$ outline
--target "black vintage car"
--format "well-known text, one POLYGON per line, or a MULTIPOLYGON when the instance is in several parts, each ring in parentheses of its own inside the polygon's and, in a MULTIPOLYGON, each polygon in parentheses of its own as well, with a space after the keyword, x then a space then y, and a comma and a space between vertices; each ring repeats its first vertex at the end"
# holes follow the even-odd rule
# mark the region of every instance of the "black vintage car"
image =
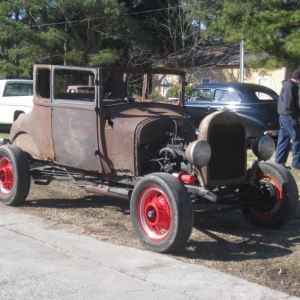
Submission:
POLYGON ((221 110, 226 108, 243 117, 246 122, 246 132, 248 140, 250 141, 265 134, 271 136, 276 143, 279 127, 277 108, 278 94, 271 89, 261 85, 245 83, 223 82, 217 82, 215 83, 210 83, 197 86, 191 93, 188 99, 185 103, 186 112, 187 116, 191 119, 197 129, 201 121, 208 115, 218 110, 221 110))

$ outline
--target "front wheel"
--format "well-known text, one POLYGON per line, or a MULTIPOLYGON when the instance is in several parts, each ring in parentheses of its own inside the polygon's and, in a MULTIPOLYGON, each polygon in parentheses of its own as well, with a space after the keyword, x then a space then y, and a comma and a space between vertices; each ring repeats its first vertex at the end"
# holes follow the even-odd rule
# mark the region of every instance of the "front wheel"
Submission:
POLYGON ((275 228, 280 227, 288 222, 295 214, 299 200, 298 189, 295 179, 287 169, 279 164, 267 162, 268 163, 259 163, 257 173, 256 172, 254 183, 264 192, 257 203, 245 207, 242 211, 244 215, 254 226, 266 228, 275 228))
POLYGON ((174 251, 183 246, 189 238, 193 227, 193 208, 187 191, 183 184, 175 177, 167 173, 153 173, 142 178, 135 187, 132 194, 130 204, 130 212, 133 226, 136 233, 143 245, 150 250, 163 253, 174 251))
POLYGON ((26 157, 23 151, 18 147, 11 145, 4 145, 0 147, 0 201, 4 204, 9 206, 13 206, 20 205, 24 203, 29 192, 30 186, 30 174, 28 162, 26 157))

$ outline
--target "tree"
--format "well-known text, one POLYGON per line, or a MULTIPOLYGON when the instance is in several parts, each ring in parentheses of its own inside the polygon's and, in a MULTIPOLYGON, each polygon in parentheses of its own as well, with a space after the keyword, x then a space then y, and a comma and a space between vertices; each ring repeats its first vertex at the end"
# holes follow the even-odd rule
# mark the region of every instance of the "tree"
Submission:
POLYGON ((34 48, 32 45, 37 38, 34 31, 30 27, 33 23, 32 18, 27 13, 29 7, 18 1, 0 1, 0 22, 1 26, 0 37, 1 57, 0 64, 0 77, 29 77, 32 72, 32 61, 39 56, 38 49, 34 48), (31 44, 26 41, 32 41, 31 44))
POLYGON ((147 61, 148 63, 166 60, 172 60, 172 66, 179 67, 184 67, 186 63, 190 64, 190 58, 196 50, 199 44, 203 42, 202 35, 204 18, 208 8, 212 7, 210 1, 200 2, 196 0, 162 0, 158 1, 146 0, 133 1, 135 0, 123 0, 135 19, 139 22, 141 29, 144 34, 144 39, 143 44, 139 44, 139 48, 141 52, 149 54, 147 61), (141 45, 146 45, 142 50, 141 45), (149 51, 146 52, 146 47, 149 51))
POLYGON ((68 1, 62 0, 58 0, 57 6, 67 25, 66 30, 70 50, 65 53, 68 63, 74 63, 78 57, 82 57, 83 62, 87 63, 92 66, 97 65, 108 65, 113 63, 118 64, 119 58, 129 48, 131 38, 134 33, 135 29, 134 25, 126 15, 126 8, 115 0, 104 0, 100 1, 94 0, 87 0, 83 1, 75 0, 68 1))
POLYGON ((32 73, 32 65, 36 63, 88 65, 93 66, 97 65, 118 64, 122 63, 121 57, 127 56, 138 27, 127 15, 125 6, 120 4, 117 0, 59 0, 54 2, 46 0, 34 1, 13 0, 0 2, 0 77, 30 77, 32 73))
POLYGON ((298 66, 300 55, 300 2, 292 0, 265 0, 261 1, 257 0, 219 0, 220 6, 212 20, 209 24, 209 32, 215 36, 220 37, 226 42, 235 42, 240 40, 244 40, 245 49, 250 52, 259 54, 260 58, 252 62, 254 67, 275 68, 283 65, 298 66))

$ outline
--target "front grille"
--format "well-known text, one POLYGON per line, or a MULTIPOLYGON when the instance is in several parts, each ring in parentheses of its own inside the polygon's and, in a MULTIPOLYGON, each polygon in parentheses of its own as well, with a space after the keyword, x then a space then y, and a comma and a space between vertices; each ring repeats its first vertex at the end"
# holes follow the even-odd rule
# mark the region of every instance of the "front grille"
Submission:
POLYGON ((210 128, 209 137, 209 143, 211 147, 212 151, 212 156, 210 162, 208 166, 209 176, 210 180, 215 181, 229 180, 242 177, 245 172, 246 163, 245 146, 245 133, 243 125, 239 123, 234 124, 226 125, 223 124, 212 125, 210 128))

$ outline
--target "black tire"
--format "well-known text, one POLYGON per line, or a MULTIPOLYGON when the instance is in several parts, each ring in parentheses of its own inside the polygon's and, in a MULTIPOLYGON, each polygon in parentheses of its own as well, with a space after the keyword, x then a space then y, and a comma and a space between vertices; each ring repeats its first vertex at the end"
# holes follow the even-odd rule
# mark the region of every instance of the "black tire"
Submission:
POLYGON ((30 186, 30 174, 29 165, 26 157, 23 151, 18 147, 11 145, 4 145, 0 147, 0 201, 4 204, 10 206, 15 206, 20 205, 24 203, 29 192, 30 186))
POLYGON ((264 195, 259 202, 249 206, 246 206, 242 211, 245 217, 255 226, 265 228, 277 228, 282 226, 291 220, 295 213, 299 202, 299 197, 297 184, 294 178, 286 168, 278 164, 268 162, 266 163, 259 163, 257 173, 255 177, 255 184, 261 188, 264 192, 264 195))
POLYGON ((183 184, 175 177, 167 173, 153 173, 142 178, 135 187, 132 194, 130 204, 130 213, 133 226, 136 233, 143 245, 150 250, 157 252, 164 253, 174 251, 184 246, 191 234, 193 226, 193 221, 194 217, 193 208, 187 191, 183 184))

